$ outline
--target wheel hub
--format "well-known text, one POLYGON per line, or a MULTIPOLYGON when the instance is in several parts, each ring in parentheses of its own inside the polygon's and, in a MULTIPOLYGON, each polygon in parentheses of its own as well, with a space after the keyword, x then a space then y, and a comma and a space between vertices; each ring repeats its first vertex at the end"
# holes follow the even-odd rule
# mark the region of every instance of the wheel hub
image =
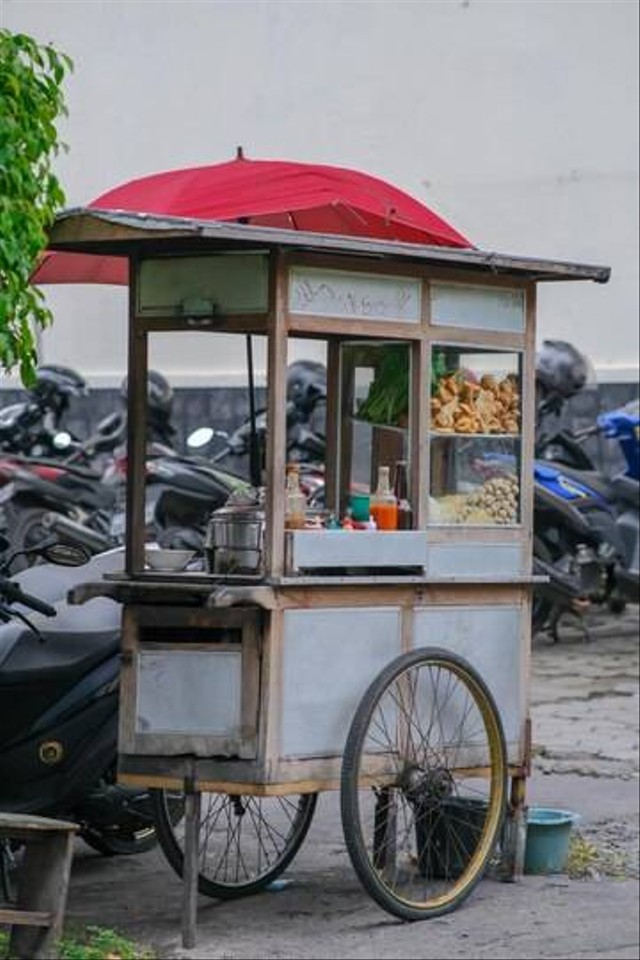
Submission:
POLYGON ((453 793, 453 781, 451 773, 447 768, 437 767, 426 770, 416 765, 406 768, 401 776, 399 785, 411 804, 436 804, 453 793))

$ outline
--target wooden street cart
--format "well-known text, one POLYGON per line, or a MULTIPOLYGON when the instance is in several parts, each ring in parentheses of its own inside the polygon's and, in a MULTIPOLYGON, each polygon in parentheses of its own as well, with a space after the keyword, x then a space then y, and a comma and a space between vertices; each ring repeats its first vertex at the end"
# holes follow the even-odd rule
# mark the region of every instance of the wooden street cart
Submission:
POLYGON ((121 783, 152 788, 160 843, 173 867, 184 875, 184 943, 194 943, 196 890, 216 898, 255 893, 284 871, 306 836, 319 791, 339 790, 344 837, 354 867, 367 892, 387 911, 406 920, 432 917, 456 908, 490 866, 509 879, 521 872, 526 826, 525 786, 530 758, 528 703, 532 577, 532 460, 534 441, 534 350, 537 283, 564 280, 608 281, 609 269, 488 253, 87 209, 61 214, 51 232, 51 250, 129 258, 129 345, 128 509, 125 570, 74 590, 74 602, 105 594, 123 603, 123 621, 119 775, 121 783), (199 354, 216 355, 218 337, 253 337, 265 346, 268 430, 260 499, 213 514, 203 555, 182 572, 148 570, 145 541, 145 378, 157 339, 197 338, 199 354), (286 370, 300 343, 322 353, 328 373, 324 507, 292 530, 286 527, 287 439, 286 370), (395 476, 405 463, 409 513, 403 529, 374 529, 361 522, 337 528, 359 495, 372 509, 381 468, 395 476))

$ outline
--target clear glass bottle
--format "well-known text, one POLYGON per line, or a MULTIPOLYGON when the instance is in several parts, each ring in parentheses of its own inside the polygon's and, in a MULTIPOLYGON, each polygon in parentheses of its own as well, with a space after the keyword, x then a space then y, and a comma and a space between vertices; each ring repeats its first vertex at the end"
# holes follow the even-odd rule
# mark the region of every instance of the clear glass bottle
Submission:
POLYGON ((300 486, 300 473, 298 464, 287 464, 286 485, 285 514, 285 529, 303 529, 305 525, 306 498, 300 486))
POLYGON ((370 500, 370 513, 376 523, 378 530, 397 530, 397 499, 391 488, 390 481, 390 467, 383 465, 378 468, 378 476, 377 487, 370 500))
POLYGON ((394 492, 397 502, 397 530, 410 530, 413 526, 413 514, 411 505, 408 496, 408 485, 407 462, 403 460, 396 462, 394 482, 394 492))

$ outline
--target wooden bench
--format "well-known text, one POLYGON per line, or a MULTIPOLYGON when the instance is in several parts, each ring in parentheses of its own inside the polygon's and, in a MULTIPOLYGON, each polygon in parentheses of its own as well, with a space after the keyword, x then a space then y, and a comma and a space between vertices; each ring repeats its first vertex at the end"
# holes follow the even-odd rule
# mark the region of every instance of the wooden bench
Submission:
POLYGON ((36 816, 4 813, 0 812, 0 840, 19 841, 25 849, 18 873, 18 895, 16 905, 0 905, 0 924, 11 925, 9 956, 19 958, 49 959, 57 956, 56 945, 62 934, 72 860, 74 838, 78 825, 70 822, 36 816))

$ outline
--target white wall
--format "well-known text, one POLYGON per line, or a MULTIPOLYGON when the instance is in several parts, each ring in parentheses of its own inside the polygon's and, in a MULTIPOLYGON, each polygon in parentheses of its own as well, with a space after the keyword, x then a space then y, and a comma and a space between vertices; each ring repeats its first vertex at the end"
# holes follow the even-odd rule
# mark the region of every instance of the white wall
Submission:
MULTIPOLYGON (((156 171, 231 159, 240 143, 249 157, 300 160, 351 166, 390 181, 431 206, 484 250, 611 265, 610 284, 575 283, 540 285, 540 335, 569 338, 592 357, 602 379, 638 377, 638 3, 632 0, 243 0, 0 0, 0 23, 52 43, 74 58, 75 70, 66 87, 70 117, 60 127, 70 150, 57 164, 71 206, 83 204, 118 183, 156 171)), ((124 367, 124 291, 106 287, 47 287, 47 296, 57 318, 53 329, 43 335, 44 359, 71 362, 97 382, 119 376, 124 367)), ((205 373, 198 354, 174 359, 175 372, 205 373)), ((217 373, 234 376, 235 360, 223 358, 217 373)))

